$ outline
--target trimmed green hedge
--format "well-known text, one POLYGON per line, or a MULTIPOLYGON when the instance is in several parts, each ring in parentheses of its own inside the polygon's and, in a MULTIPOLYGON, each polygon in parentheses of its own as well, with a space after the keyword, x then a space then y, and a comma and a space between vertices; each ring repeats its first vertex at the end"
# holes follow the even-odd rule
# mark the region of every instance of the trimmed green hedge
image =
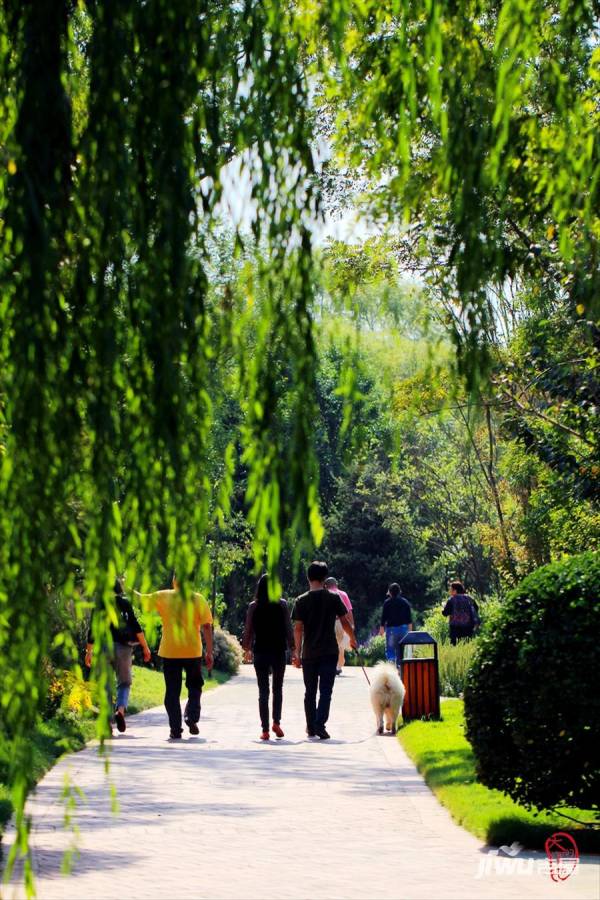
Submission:
POLYGON ((478 651, 468 674, 464 697, 467 735, 476 757, 478 778, 488 787, 500 789, 521 804, 547 810, 562 805, 598 810, 600 783, 597 761, 600 729, 600 695, 596 682, 600 668, 600 553, 588 552, 538 569, 513 590, 479 639, 478 651))

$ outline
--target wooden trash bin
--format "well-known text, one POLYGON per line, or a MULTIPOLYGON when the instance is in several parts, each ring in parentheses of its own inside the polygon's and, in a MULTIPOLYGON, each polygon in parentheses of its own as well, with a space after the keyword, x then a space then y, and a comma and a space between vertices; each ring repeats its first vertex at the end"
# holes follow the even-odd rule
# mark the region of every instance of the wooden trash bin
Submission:
POLYGON ((402 649, 401 678, 404 684, 406 692, 402 710, 403 721, 408 721, 416 719, 440 719, 440 703, 439 672, 437 642, 426 632, 422 631, 414 632, 409 631, 400 643, 402 649), (429 657, 404 658, 406 648, 416 646, 432 646, 434 655, 429 657))

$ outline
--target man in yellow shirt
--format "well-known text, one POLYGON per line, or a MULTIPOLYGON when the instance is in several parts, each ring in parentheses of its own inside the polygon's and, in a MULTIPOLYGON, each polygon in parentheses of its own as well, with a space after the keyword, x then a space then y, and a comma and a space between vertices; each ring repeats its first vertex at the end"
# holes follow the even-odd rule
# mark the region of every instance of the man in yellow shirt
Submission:
POLYGON ((143 603, 144 607, 158 612, 162 621, 162 637, 158 652, 163 661, 163 673, 165 681, 165 707, 169 718, 170 738, 174 740, 182 739, 182 722, 180 698, 183 674, 185 670, 188 699, 184 713, 184 719, 192 736, 199 733, 200 704, 203 681, 201 664, 203 655, 202 635, 206 646, 204 658, 208 671, 213 667, 212 613, 202 594, 190 592, 184 597, 180 591, 177 579, 173 575, 172 588, 148 594, 136 593, 143 603))

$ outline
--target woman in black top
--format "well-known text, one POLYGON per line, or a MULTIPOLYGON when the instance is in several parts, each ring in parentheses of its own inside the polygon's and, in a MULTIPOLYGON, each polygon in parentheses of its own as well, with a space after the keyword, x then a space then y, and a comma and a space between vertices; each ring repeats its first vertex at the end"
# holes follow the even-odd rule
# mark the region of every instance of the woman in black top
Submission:
POLYGON ((294 638, 289 611, 285 600, 281 599, 277 602, 270 602, 268 594, 268 576, 265 574, 259 579, 254 600, 250 603, 247 614, 242 644, 245 651, 245 658, 248 663, 253 659, 259 690, 259 710, 262 729, 261 740, 269 740, 269 673, 273 675, 273 731, 278 738, 285 736, 280 724, 282 704, 282 690, 286 664, 286 650, 294 651, 294 638))

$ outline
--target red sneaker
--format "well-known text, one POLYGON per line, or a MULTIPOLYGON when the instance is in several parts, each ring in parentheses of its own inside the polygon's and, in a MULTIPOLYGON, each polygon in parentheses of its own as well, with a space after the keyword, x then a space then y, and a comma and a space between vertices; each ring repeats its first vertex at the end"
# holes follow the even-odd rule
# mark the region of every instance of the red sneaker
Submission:
POLYGON ((269 732, 267 731, 263 731, 260 736, 260 739, 263 741, 268 741, 270 737, 269 732))
POLYGON ((279 723, 273 723, 272 728, 272 729, 274 733, 278 738, 282 738, 284 737, 284 733, 282 729, 281 728, 279 723))

